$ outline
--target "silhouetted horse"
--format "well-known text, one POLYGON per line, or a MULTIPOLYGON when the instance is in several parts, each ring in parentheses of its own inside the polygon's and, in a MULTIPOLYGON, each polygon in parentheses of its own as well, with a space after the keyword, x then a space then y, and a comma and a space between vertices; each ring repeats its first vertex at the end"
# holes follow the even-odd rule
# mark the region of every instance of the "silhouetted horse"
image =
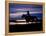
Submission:
POLYGON ((26 21, 26 23, 32 22, 34 22, 32 21, 37 22, 37 20, 38 20, 36 16, 24 15, 22 15, 22 19, 23 17, 26 21))

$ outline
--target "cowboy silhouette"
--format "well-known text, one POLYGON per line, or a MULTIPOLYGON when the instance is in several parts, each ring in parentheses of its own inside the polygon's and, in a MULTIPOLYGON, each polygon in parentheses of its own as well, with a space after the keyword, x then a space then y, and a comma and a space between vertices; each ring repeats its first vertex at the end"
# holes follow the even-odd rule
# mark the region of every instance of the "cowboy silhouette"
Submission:
POLYGON ((33 21, 37 22, 37 20, 38 20, 36 16, 32 16, 28 13, 30 12, 28 10, 26 15, 24 14, 23 13, 22 18, 25 18, 26 22, 26 23, 33 22, 33 21))

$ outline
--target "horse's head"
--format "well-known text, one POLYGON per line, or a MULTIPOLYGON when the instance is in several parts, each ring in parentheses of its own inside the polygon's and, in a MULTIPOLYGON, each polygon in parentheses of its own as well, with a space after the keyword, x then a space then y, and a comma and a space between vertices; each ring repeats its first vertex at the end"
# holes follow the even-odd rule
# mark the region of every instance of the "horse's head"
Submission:
POLYGON ((25 18, 27 16, 24 14, 23 13, 22 18, 25 18))

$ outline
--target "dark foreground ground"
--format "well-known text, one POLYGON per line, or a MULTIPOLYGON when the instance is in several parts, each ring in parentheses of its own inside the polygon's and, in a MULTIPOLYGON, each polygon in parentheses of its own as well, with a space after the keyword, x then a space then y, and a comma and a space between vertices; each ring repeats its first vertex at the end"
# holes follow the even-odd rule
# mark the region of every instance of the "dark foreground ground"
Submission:
POLYGON ((42 29, 42 23, 41 22, 39 23, 33 24, 21 25, 9 25, 9 32, 22 32, 33 31, 41 31, 42 29))

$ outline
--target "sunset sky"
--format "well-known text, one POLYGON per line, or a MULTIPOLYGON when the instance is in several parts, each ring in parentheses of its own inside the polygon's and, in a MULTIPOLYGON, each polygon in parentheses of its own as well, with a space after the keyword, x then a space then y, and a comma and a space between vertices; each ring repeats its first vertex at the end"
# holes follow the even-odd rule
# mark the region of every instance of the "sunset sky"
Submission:
POLYGON ((10 17, 13 18, 11 17, 16 18, 18 18, 22 16, 22 14, 27 14, 27 11, 29 11, 30 15, 39 17, 40 19, 42 16, 42 6, 40 5, 28 4, 18 4, 10 3, 9 7, 10 9, 10 17))

